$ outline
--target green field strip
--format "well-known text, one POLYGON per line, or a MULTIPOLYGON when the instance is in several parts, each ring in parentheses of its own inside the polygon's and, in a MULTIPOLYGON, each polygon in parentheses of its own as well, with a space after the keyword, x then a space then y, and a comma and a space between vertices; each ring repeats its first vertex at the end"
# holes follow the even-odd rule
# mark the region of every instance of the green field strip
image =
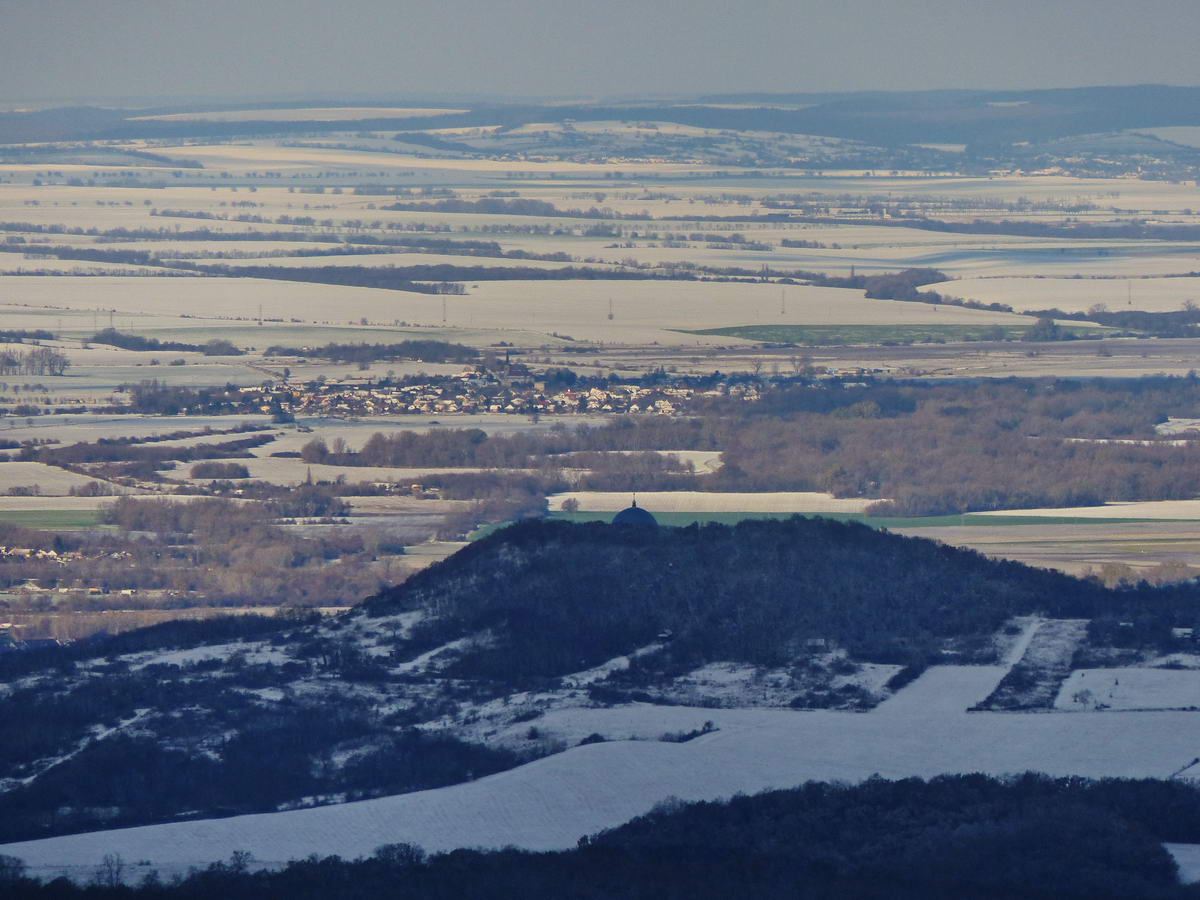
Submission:
POLYGON ((98 510, 47 509, 45 510, 0 510, 0 522, 31 528, 47 530, 72 530, 84 528, 95 528, 100 525, 98 510))

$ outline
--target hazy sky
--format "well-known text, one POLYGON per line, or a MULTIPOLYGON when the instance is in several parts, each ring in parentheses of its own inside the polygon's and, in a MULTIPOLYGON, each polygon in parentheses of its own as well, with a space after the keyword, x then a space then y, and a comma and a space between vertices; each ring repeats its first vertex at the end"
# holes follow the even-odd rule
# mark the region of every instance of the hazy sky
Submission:
POLYGON ((0 96, 7 100, 146 96, 265 95, 352 92, 381 96, 448 94, 551 96, 653 95, 737 91, 803 91, 969 87, 1010 88, 1146 83, 1200 84, 1200 58, 1195 49, 1200 23, 1200 0, 705 0, 227 0, 0 0, 0 96))

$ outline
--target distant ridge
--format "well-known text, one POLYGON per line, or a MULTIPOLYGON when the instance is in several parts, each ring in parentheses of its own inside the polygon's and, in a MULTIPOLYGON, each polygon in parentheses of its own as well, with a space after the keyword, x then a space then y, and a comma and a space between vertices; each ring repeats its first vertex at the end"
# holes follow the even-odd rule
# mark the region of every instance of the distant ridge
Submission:
MULTIPOLYGON (((695 98, 631 103, 538 104, 534 103, 460 102, 470 112, 423 118, 397 119, 384 116, 354 122, 354 129, 419 129, 489 125, 516 126, 527 123, 552 121, 655 120, 715 129, 760 130, 841 137, 885 145, 938 142, 974 144, 1008 144, 1130 129, 1200 124, 1200 87, 1151 84, 1030 90, 957 90, 706 94, 695 98), (751 108, 719 108, 711 104, 744 104, 751 108), (804 107, 797 109, 770 108, 781 104, 804 107)), ((0 114, 0 143, 74 139, 212 137, 345 131, 346 122, 221 122, 133 121, 138 116, 196 109, 193 105, 142 110, 118 110, 87 107, 0 114)), ((303 101, 291 100, 278 107, 302 107, 303 101)))

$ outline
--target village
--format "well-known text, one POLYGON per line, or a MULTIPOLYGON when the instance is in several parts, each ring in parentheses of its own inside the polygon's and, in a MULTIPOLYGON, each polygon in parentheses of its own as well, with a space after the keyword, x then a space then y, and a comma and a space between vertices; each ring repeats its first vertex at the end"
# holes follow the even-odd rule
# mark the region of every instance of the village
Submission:
MULTIPOLYGON (((429 383, 401 386, 346 382, 284 386, 280 388, 246 388, 241 392, 249 405, 257 404, 259 412, 273 412, 277 407, 294 415, 337 416, 362 416, 414 413, 505 413, 510 414, 631 413, 674 414, 693 402, 699 393, 720 397, 721 391, 698 392, 690 388, 666 387, 645 388, 634 384, 618 384, 603 388, 548 390, 545 381, 505 384, 494 376, 472 372, 429 383)), ((751 389, 754 396, 746 399, 757 399, 757 389, 751 389)))
POLYGON ((503 375, 475 367, 453 376, 437 377, 418 383, 402 384, 365 377, 327 381, 289 382, 242 388, 238 391, 246 412, 312 416, 360 416, 414 414, 490 413, 523 415, 598 414, 646 414, 671 415, 690 411, 712 400, 731 398, 749 403, 758 401, 770 388, 787 384, 839 379, 846 388, 862 383, 856 380, 878 373, 861 369, 826 371, 801 379, 731 377, 717 373, 702 379, 653 376, 625 381, 601 378, 585 379, 569 373, 569 386, 558 375, 562 370, 536 374, 515 366, 503 375))

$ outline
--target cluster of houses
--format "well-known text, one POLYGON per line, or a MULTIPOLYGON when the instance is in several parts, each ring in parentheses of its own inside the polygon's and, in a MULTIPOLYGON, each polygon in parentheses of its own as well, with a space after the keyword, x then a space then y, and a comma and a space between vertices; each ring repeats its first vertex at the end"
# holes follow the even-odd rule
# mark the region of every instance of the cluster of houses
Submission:
POLYGON ((12 559, 50 561, 65 564, 70 560, 84 558, 82 553, 77 551, 59 552, 52 549, 9 547, 0 544, 0 559, 12 559))
POLYGON ((750 402, 759 398, 758 385, 740 384, 703 391, 688 386, 646 386, 624 383, 610 383, 603 386, 581 387, 551 386, 545 380, 503 381, 487 373, 467 372, 421 384, 393 385, 364 378, 322 383, 288 383, 281 386, 244 387, 240 392, 249 410, 315 416, 359 416, 413 414, 487 413, 531 415, 536 414, 613 413, 670 415, 683 411, 705 397, 738 396, 750 402))
POLYGON ((8 547, 0 544, 0 560, 19 560, 55 562, 64 565, 72 561, 90 559, 110 558, 115 560, 128 559, 132 558, 132 554, 126 551, 118 551, 104 552, 88 555, 78 551, 58 551, 51 549, 8 547))
MULTIPOLYGON (((78 551, 59 551, 51 549, 12 547, 0 545, 0 562, 37 562, 52 566, 56 565, 65 566, 73 562, 104 559, 119 560, 133 559, 133 554, 125 550, 103 551, 88 554, 78 551)), ((93 596, 110 594, 110 588, 101 586, 57 587, 58 588, 43 587, 36 578, 28 578, 23 582, 8 589, 23 594, 47 594, 84 595, 93 596)), ((112 592, 130 596, 139 592, 135 589, 129 588, 112 592)))

